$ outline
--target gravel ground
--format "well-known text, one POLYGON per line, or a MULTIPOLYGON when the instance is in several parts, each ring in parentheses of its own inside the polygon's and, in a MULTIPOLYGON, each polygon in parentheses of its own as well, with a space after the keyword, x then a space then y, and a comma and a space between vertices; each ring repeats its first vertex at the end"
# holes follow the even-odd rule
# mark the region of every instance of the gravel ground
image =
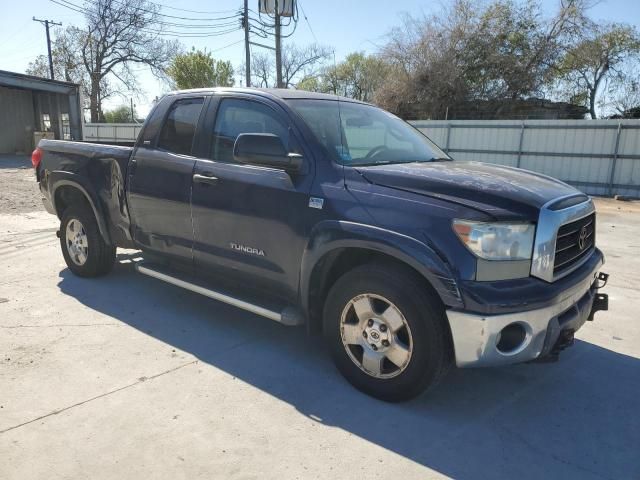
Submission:
POLYGON ((0 213, 16 214, 44 210, 34 172, 31 166, 30 158, 25 156, 16 156, 0 155, 0 213))

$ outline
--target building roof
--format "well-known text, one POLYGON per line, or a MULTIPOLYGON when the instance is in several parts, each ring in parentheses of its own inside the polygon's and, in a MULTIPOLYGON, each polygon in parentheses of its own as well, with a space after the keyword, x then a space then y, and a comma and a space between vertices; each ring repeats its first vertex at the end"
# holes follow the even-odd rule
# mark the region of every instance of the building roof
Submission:
POLYGON ((26 89, 65 94, 73 93, 79 89, 79 85, 74 83, 63 81, 55 80, 19 73, 0 70, 0 86, 26 89))

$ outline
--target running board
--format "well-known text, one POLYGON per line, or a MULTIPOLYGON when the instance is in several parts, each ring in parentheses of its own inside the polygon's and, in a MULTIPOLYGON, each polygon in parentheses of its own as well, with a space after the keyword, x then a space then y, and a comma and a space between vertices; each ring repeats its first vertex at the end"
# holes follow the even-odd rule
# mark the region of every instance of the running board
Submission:
POLYGON ((213 290, 204 286, 181 279, 146 266, 142 262, 135 265, 136 270, 140 273, 180 287, 255 314, 275 321, 287 326, 295 326, 304 324, 303 317, 299 311, 293 307, 287 306, 280 312, 275 311, 240 299, 218 291, 213 290))

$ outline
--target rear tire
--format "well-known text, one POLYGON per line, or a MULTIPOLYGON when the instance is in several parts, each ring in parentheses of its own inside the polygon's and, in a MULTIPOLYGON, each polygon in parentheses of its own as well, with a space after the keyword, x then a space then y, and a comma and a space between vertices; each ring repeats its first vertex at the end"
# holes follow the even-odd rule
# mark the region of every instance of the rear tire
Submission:
POLYGON ((100 233, 93 211, 86 207, 73 205, 67 208, 62 215, 60 230, 60 242, 62 251, 66 264, 73 273, 82 277, 96 277, 107 274, 114 266, 116 255, 116 247, 106 243, 100 233))
POLYGON ((452 348, 450 344, 445 310, 439 299, 414 272, 393 264, 373 263, 354 268, 338 279, 329 292, 324 310, 324 332, 337 368, 352 385, 365 393, 385 401, 396 402, 411 399, 439 382, 449 369, 452 362, 452 348))

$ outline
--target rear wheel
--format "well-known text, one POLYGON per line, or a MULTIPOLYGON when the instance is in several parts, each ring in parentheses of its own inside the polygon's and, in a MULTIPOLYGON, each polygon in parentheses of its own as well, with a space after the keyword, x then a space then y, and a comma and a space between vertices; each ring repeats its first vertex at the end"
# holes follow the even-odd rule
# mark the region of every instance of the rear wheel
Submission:
POLYGON ((411 271, 392 264, 369 264, 357 268, 343 275, 330 290, 324 310, 324 330, 336 365, 346 379, 363 392, 386 401, 403 401, 418 395, 427 388, 436 384, 445 374, 451 363, 451 348, 448 341, 444 309, 440 301, 411 271))
POLYGON ((115 262, 116 248, 106 243, 100 234, 94 214, 90 209, 80 206, 71 206, 64 211, 61 222, 60 233, 60 240, 62 252, 67 265, 74 274, 84 277, 94 277, 104 275, 111 270, 115 262))

